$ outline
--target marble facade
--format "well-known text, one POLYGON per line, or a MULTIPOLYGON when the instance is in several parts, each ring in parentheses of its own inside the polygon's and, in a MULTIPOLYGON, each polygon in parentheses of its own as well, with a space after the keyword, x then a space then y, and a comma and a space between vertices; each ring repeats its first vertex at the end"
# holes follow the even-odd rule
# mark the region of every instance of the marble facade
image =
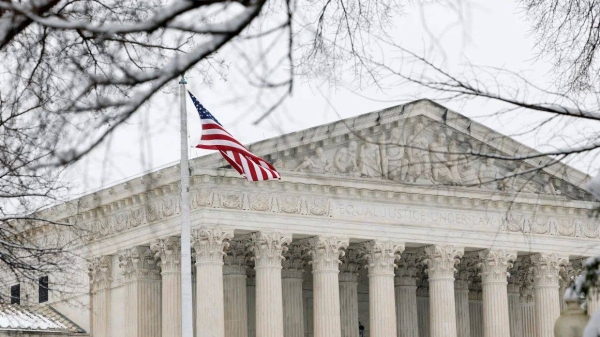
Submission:
MULTIPOLYGON (((560 293, 578 272, 582 257, 600 255, 600 229, 597 221, 588 217, 589 210, 597 205, 582 188, 588 176, 562 164, 551 165, 540 172, 527 172, 551 159, 547 158, 515 162, 502 159, 506 155, 533 153, 531 149, 430 101, 423 100, 253 144, 251 150, 269 160, 282 172, 282 181, 248 183, 225 166, 218 154, 192 160, 190 199, 195 286, 195 329, 197 337, 358 337, 360 333, 372 337, 550 337, 561 308, 560 293), (487 153, 495 158, 480 158, 476 153, 487 153)), ((89 272, 81 282, 88 287, 89 312, 78 321, 95 337, 138 336, 176 336, 180 330, 180 308, 179 201, 178 169, 175 165, 45 211, 52 217, 78 224, 88 230, 81 238, 68 231, 60 237, 83 241, 75 250, 87 256, 89 272)))

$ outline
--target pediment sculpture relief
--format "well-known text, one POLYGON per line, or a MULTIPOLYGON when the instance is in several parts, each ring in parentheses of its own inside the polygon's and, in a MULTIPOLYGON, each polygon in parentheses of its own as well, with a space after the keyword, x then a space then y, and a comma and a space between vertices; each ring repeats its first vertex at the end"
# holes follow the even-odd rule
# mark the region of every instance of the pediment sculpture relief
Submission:
POLYGON ((275 167, 293 171, 390 180, 407 183, 453 185, 492 190, 538 193, 556 195, 562 193, 554 185, 554 178, 545 173, 527 173, 532 168, 523 162, 498 161, 493 158, 469 155, 470 150, 483 145, 436 122, 425 123, 424 118, 415 122, 393 127, 389 131, 350 141, 336 147, 319 147, 295 159, 291 159, 285 162, 279 158, 275 163, 275 167))

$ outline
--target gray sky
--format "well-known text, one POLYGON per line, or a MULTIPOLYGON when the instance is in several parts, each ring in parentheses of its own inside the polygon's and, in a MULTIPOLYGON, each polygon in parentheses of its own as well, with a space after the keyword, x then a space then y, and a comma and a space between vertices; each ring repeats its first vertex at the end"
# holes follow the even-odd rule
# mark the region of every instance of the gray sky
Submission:
MULTIPOLYGON (((451 1, 464 7, 457 10, 437 2, 421 7, 406 1, 405 14, 397 18, 395 27, 390 33, 396 42, 409 50, 426 55, 448 69, 458 71, 468 64, 503 68, 520 72, 529 80, 543 87, 552 87, 551 61, 537 58, 535 36, 531 35, 530 26, 516 2, 501 0, 488 0, 483 2, 451 1)), ((224 56, 228 69, 227 80, 216 76, 208 86, 201 78, 190 76, 188 88, 234 136, 245 144, 399 104, 419 98, 435 98, 436 94, 414 86, 394 86, 396 79, 385 79, 386 87, 384 91, 373 87, 359 88, 356 83, 339 83, 336 87, 319 78, 297 79, 292 97, 268 119, 259 125, 252 123, 266 108, 255 105, 257 92, 240 74, 245 65, 229 55, 235 55, 235 50, 224 56)), ((68 171, 67 177, 82 191, 99 188, 179 160, 179 113, 175 91, 171 88, 155 96, 151 105, 118 130, 105 145, 68 171)), ((509 136, 517 135, 532 121, 536 120, 541 116, 527 116, 519 119, 510 114, 499 118, 488 116, 503 107, 497 103, 469 102, 442 102, 448 107, 509 136)), ((538 133, 514 137, 520 141, 537 149, 548 149, 550 144, 562 145, 566 140, 557 138, 551 128, 538 133)), ((191 101, 187 100, 190 147, 195 144, 200 135, 200 123, 191 101)), ((592 164, 592 158, 579 158, 569 164, 592 175, 599 166, 592 164)), ((401 64, 400 54, 393 50, 379 50, 379 54, 392 64, 401 64)), ((587 125, 571 125, 565 133, 570 137, 581 133, 587 125)), ((207 153, 193 148, 189 154, 194 157, 207 153)))

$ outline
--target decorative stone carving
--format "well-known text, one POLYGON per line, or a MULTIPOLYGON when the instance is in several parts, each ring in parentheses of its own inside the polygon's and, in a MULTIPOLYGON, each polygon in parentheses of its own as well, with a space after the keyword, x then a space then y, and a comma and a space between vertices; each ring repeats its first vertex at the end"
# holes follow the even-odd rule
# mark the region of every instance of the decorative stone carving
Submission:
POLYGON ((159 264, 161 268, 162 273, 169 272, 180 272, 181 252, 181 241, 179 237, 169 237, 162 239, 158 239, 153 242, 150 247, 155 254, 155 258, 160 260, 159 264))
POLYGON ((246 275, 247 253, 247 248, 249 245, 249 240, 243 240, 239 241, 230 241, 229 246, 225 250, 224 263, 223 274, 226 275, 234 274, 237 275, 246 275))
POLYGON ((463 186, 470 187, 478 187, 480 184, 479 176, 474 163, 477 159, 475 157, 463 155, 460 155, 458 159, 458 170, 460 182, 463 186))
POLYGON ((420 277, 420 273, 422 270, 422 266, 420 262, 420 258, 416 253, 411 253, 403 252, 399 261, 398 262, 398 267, 395 271, 396 277, 395 281, 396 285, 416 286, 418 278, 420 277))
POLYGON ((568 258, 554 253, 551 254, 540 253, 531 255, 531 259, 533 267, 534 277, 535 305, 535 320, 537 336, 553 336, 553 324, 560 315, 560 302, 558 294, 559 284, 559 273, 568 262, 568 258))
POLYGON ((429 144, 429 153, 432 170, 432 177, 434 182, 442 184, 449 184, 458 182, 448 166, 449 162, 447 156, 449 152, 449 148, 446 144, 446 136, 442 130, 438 130, 435 141, 429 144))
POLYGON ((252 234, 250 248, 254 255, 252 258, 255 262, 256 268, 268 265, 281 265, 281 262, 284 258, 283 253, 288 249, 287 246, 292 240, 291 235, 277 232, 262 232, 252 234))
POLYGON ((106 255, 93 258, 88 260, 88 264, 89 278, 91 289, 93 291, 101 289, 109 289, 112 281, 112 256, 106 255))
POLYGON ((396 266, 395 261, 399 259, 401 254, 404 250, 404 243, 400 243, 396 242, 379 240, 375 240, 365 243, 361 248, 362 258, 367 260, 367 264, 365 267, 369 269, 369 275, 378 274, 386 274, 393 273, 396 266))
POLYGON ((541 173, 542 181, 542 185, 540 191, 540 193, 545 194, 557 195, 559 191, 556 190, 554 186, 552 177, 547 174, 543 173, 542 175, 541 173))
POLYGON ((358 157, 358 145, 356 141, 350 141, 347 148, 345 147, 340 148, 336 153, 334 157, 333 165, 337 173, 342 174, 347 174, 351 176, 360 176, 360 172, 357 159, 358 157))
POLYGON ((456 271, 455 266, 460 263, 460 259, 464 254, 464 249, 450 245, 431 245, 423 248, 424 258, 422 261, 427 267, 426 271, 430 279, 445 278, 453 278, 456 271))
POLYGON ((311 157, 305 156, 301 163, 295 167, 292 171, 305 171, 315 173, 326 173, 330 171, 332 167, 322 148, 318 147, 315 151, 315 155, 311 157))
POLYGON ((480 261, 477 267, 481 270, 482 284, 500 282, 505 283, 509 274, 508 271, 512 266, 513 261, 516 259, 516 253, 503 250, 486 250, 478 252, 480 261))
POLYGON ((340 282, 358 282, 358 278, 361 270, 363 266, 360 256, 360 249, 355 246, 350 246, 346 251, 341 258, 340 271, 339 278, 340 282))
POLYGON ((431 167, 429 159, 428 146, 427 147, 428 141, 423 131, 424 127, 422 123, 418 122, 414 127, 412 135, 407 138, 405 155, 402 161, 402 173, 401 180, 412 182, 416 182, 418 179, 422 178, 427 181, 431 181, 431 167))
POLYGON ((223 251, 230 246, 228 240, 233 239, 233 232, 229 230, 224 230, 219 227, 204 227, 197 229, 193 229, 191 234, 192 240, 192 246, 194 250, 196 259, 196 265, 204 263, 216 263, 223 264, 223 257, 227 254, 223 251))
POLYGON ((383 174, 382 172, 381 159, 381 153, 379 147, 379 145, 375 143, 371 137, 365 138, 365 143, 361 147, 359 154, 358 164, 359 166, 361 176, 365 177, 374 178, 381 178, 383 174))
POLYGON ((310 263, 313 267, 313 272, 316 270, 332 270, 339 271, 340 258, 345 254, 343 250, 340 250, 347 248, 349 243, 348 239, 340 238, 332 236, 317 236, 309 239, 309 246, 310 248, 309 253, 312 259, 310 263))
POLYGON ((495 158, 487 158, 485 162, 480 165, 479 172, 479 178, 481 185, 481 187, 486 189, 493 190, 498 190, 498 180, 501 176, 498 167, 495 166, 495 158))
POLYGON ((402 138, 402 131, 398 126, 390 130, 390 137, 385 141, 385 135, 381 135, 383 140, 380 144, 380 148, 382 167, 382 171, 383 177, 393 180, 401 180, 402 170, 402 160, 404 156, 405 148, 404 142, 402 138))
POLYGON ((531 254, 531 261, 533 269, 534 281, 534 286, 558 285, 559 277, 560 272, 568 262, 568 258, 554 253, 550 254, 531 254))
POLYGON ((124 277, 125 281, 129 281, 141 279, 152 279, 156 280, 160 279, 160 272, 153 253, 148 246, 137 246, 132 248, 119 251, 118 254, 119 266, 124 277))
POLYGON ((301 245, 295 244, 289 246, 288 250, 283 253, 284 259, 282 263, 282 278, 292 278, 301 279, 303 278, 305 261, 304 260, 305 256, 304 249, 301 245))

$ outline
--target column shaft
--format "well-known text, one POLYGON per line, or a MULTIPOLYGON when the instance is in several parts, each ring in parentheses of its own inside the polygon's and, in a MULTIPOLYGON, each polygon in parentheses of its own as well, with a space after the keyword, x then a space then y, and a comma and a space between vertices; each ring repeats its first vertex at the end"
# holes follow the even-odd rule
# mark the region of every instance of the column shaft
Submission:
POLYGON ((192 245, 194 249, 196 258, 196 335, 206 337, 225 337, 224 295, 223 280, 223 263, 224 249, 230 245, 225 241, 234 237, 232 231, 225 231, 218 227, 209 228, 206 227, 193 230, 192 235, 192 245))
POLYGON ((225 335, 227 337, 248 337, 248 326, 246 283, 246 276, 244 270, 244 274, 227 274, 223 276, 224 292, 225 335))
POLYGON ((248 325, 248 337, 256 337, 256 303, 255 270, 250 268, 247 272, 248 277, 247 282, 247 301, 248 325))
POLYGON ((508 292, 509 311, 510 331, 510 337, 523 337, 522 307, 520 301, 520 296, 519 292, 508 292))
POLYGON ((125 320, 126 324, 125 331, 125 335, 129 337, 161 337, 161 325, 161 291, 160 272, 153 254, 149 247, 138 246, 130 249, 124 250, 119 252, 119 265, 124 275, 124 284, 125 320))
POLYGON ((454 289, 454 279, 455 265, 459 262, 459 258, 463 256, 463 249, 447 245, 427 246, 424 250, 425 258, 424 262, 427 264, 429 279, 430 313, 431 337, 457 337, 456 315, 454 289))
POLYGON ((554 254, 535 254, 530 257, 534 268, 535 315, 536 331, 536 337, 554 337, 554 324, 556 320, 560 315, 560 306, 558 297, 559 279, 559 272, 561 267, 567 263, 568 259, 554 254))
POLYGON ((510 337, 510 324, 509 315, 507 282, 508 274, 508 269, 512 268, 512 263, 517 257, 516 252, 511 252, 503 250, 487 250, 479 252, 479 265, 481 272, 482 281, 483 311, 484 337, 510 337))
POLYGON ((396 281, 395 294, 395 298, 397 314, 397 337, 419 337, 419 327, 417 313, 418 313, 417 298, 416 294, 417 288, 414 279, 402 280, 397 278, 396 281), (409 284, 411 280, 413 284, 409 284))
POLYGON ((254 253, 256 277, 256 312, 256 336, 261 337, 280 337, 284 335, 283 322, 282 275, 281 271, 282 267, 283 252, 288 248, 284 247, 291 242, 291 236, 273 232, 260 232, 252 235, 252 249, 254 253))
POLYGON ((399 258, 399 254, 404 250, 404 244, 390 241, 379 241, 375 240, 364 245, 364 249, 365 255, 368 261, 369 295, 369 324, 371 337, 384 337, 395 336, 397 332, 396 314, 394 290, 394 276, 395 260, 399 258))
POLYGON ((302 286, 302 278, 282 278, 283 294, 283 302, 284 324, 284 337, 304 337, 304 316, 302 286))
POLYGON ((470 334, 471 337, 483 337, 483 303, 480 298, 481 294, 479 292, 478 296, 476 295, 473 297, 480 297, 478 298, 469 300, 470 334))
POLYGON ((181 336, 181 279, 181 250, 180 239, 177 237, 169 237, 164 239, 159 239, 152 243, 151 248, 155 255, 160 261, 162 284, 162 315, 161 320, 162 332, 162 336, 181 336))
POLYGON ((90 277, 91 309, 91 331, 93 336, 106 337, 110 337, 110 314, 112 271, 112 256, 100 256, 92 259, 88 261, 88 266, 90 277))
POLYGON ((314 337, 341 337, 341 331, 340 302, 339 289, 339 268, 341 251, 339 250, 348 247, 348 239, 342 239, 335 237, 331 237, 319 236, 310 240, 309 242, 312 259, 313 291, 314 337))
POLYGON ((470 337, 470 327, 469 304, 469 292, 468 288, 465 289, 464 287, 456 288, 455 286, 456 315, 457 327, 457 335, 463 337, 470 337))
POLYGON ((535 305, 532 303, 522 303, 522 308, 523 330, 523 336, 525 337, 532 336, 536 336, 535 310, 535 305))
POLYGON ((430 302, 428 296, 417 296, 417 312, 418 326, 420 337, 430 337, 430 327, 429 308, 430 302))
POLYGON ((248 240, 232 241, 230 245, 226 250, 224 261, 223 277, 224 293, 225 337, 248 337, 247 291, 246 286, 247 275, 246 277, 246 258, 247 246, 250 244, 248 240))
POLYGON ((342 275, 340 279, 340 296, 341 318, 341 337, 357 337, 359 333, 358 326, 358 294, 357 290, 358 284, 357 280, 352 280, 351 276, 346 276, 342 275))

